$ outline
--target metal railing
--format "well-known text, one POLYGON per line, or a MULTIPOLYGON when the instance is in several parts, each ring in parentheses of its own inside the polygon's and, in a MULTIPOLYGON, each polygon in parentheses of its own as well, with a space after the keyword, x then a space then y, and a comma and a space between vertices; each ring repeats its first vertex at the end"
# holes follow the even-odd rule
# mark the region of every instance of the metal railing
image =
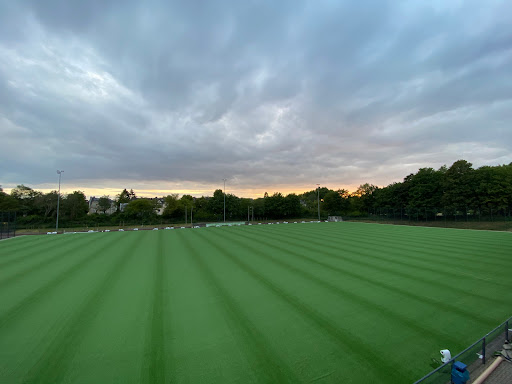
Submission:
POLYGON ((453 357, 450 361, 445 363, 415 382, 413 384, 419 384, 449 383, 451 379, 451 366, 456 361, 460 361, 467 365, 470 374, 479 368, 491 358, 496 350, 500 349, 505 341, 510 342, 509 324, 512 325, 512 316, 494 329, 462 351, 453 357))

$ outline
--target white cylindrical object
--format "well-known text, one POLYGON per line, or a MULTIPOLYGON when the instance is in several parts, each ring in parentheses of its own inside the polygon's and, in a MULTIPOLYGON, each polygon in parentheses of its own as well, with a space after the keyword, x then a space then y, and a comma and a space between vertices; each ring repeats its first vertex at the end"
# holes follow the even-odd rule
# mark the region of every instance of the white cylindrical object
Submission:
POLYGON ((447 363, 448 362, 452 359, 450 351, 447 349, 442 349, 444 350, 440 350, 440 352, 442 356, 441 360, 443 363, 447 363))

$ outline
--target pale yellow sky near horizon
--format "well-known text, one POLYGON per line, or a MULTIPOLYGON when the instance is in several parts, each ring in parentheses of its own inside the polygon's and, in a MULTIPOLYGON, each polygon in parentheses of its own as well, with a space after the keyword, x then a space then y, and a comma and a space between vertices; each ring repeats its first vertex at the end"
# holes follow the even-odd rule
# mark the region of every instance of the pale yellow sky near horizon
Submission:
MULTIPOLYGON (((258 198, 263 197, 266 191, 270 196, 274 193, 279 192, 285 195, 292 193, 300 194, 312 190, 316 188, 316 184, 311 186, 307 185, 299 186, 283 186, 264 188, 231 188, 227 183, 226 188, 226 194, 233 194, 241 198, 258 198)), ((223 189, 223 185, 215 185, 210 186, 203 186, 193 189, 142 189, 132 188, 138 197, 163 197, 174 193, 178 193, 180 197, 185 194, 189 194, 195 197, 208 196, 212 196, 216 189, 223 189)), ((61 185, 61 194, 71 193, 78 190, 83 191, 87 198, 94 197, 99 197, 107 195, 112 199, 121 192, 124 188, 90 188, 79 185, 61 185)), ((320 187, 326 187, 333 190, 346 189, 350 192, 355 191, 359 185, 337 186, 327 184, 325 185, 320 184, 320 187)), ((47 184, 40 187, 37 185, 26 185, 35 190, 47 193, 58 189, 58 185, 54 188, 48 188, 47 184)), ((13 188, 4 188, 4 192, 10 193, 13 188)), ((129 191, 131 187, 126 187, 129 191)))

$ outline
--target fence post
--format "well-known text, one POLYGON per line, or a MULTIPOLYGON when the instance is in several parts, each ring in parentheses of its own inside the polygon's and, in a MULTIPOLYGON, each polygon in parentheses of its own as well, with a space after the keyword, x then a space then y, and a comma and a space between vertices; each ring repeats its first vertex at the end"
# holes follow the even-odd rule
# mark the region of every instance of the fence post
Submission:
POLYGON ((484 336, 482 346, 482 359, 484 365, 486 361, 486 339, 484 336))
POLYGON ((8 212, 7 219, 7 238, 11 237, 12 226, 11 223, 11 212, 8 212))

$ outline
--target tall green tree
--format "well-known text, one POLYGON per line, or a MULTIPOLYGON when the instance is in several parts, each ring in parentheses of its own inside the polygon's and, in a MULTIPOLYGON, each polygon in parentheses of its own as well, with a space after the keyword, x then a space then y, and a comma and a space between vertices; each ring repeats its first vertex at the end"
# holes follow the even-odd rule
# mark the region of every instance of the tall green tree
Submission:
POLYGON ((2 191, 0 193, 0 211, 18 211, 19 207, 20 204, 18 200, 12 196, 2 191))
POLYGON ((458 160, 446 171, 443 183, 443 195, 442 202, 444 206, 454 209, 465 209, 465 207, 474 205, 477 199, 476 198, 474 178, 474 169, 472 168, 472 164, 464 160, 458 160))
POLYGON ((186 194, 181 197, 180 201, 180 205, 182 214, 181 218, 185 218, 186 221, 190 222, 191 218, 191 212, 194 208, 194 200, 193 196, 186 194))
POLYGON ((299 197, 302 205, 303 205, 308 216, 316 217, 318 210, 318 201, 322 202, 325 197, 325 195, 332 191, 326 187, 322 187, 317 189, 316 189, 302 193, 299 197))
POLYGON ((126 204, 130 202, 131 201, 131 197, 130 192, 127 191, 127 189, 123 189, 123 191, 118 195, 117 195, 115 200, 116 202, 116 206, 118 211, 120 211, 120 208, 121 204, 126 204))
POLYGON ((380 188, 374 192, 375 198, 375 206, 396 212, 403 212, 409 204, 409 195, 408 190, 410 185, 404 182, 397 182, 391 184, 384 188, 380 188))
POLYGON ((178 210, 180 206, 179 196, 176 192, 175 194, 171 194, 166 196, 164 199, 164 207, 163 216, 166 218, 175 218, 176 216, 176 211, 178 210))
POLYGON ((190 194, 186 194, 181 197, 180 201, 183 205, 188 207, 189 208, 194 206, 194 200, 193 196, 189 195, 190 194))
POLYGON ((18 206, 17 211, 24 215, 37 215, 37 210, 35 204, 36 198, 42 195, 42 193, 22 184, 11 190, 11 196, 18 201, 18 206))
POLYGON ((246 218, 246 212, 243 211, 241 207, 241 199, 233 194, 226 194, 226 220, 240 220, 246 218))
POLYGON ((483 166, 474 171, 474 176, 476 203, 479 209, 490 212, 491 208, 496 213, 505 214, 510 214, 512 206, 512 164, 507 165, 495 166, 483 166))
POLYGON ((209 200, 208 205, 208 209, 211 214, 216 215, 219 219, 224 216, 223 215, 224 203, 224 192, 220 189, 218 189, 214 191, 213 195, 209 200))
POLYGON ((58 195, 58 191, 51 191, 51 192, 44 194, 39 195, 35 200, 35 205, 38 210, 39 214, 43 216, 44 220, 52 216, 55 218, 56 214, 58 195))
POLYGON ((283 218, 300 218, 302 209, 299 196, 293 193, 286 195, 283 202, 282 201, 283 206, 282 210, 283 218))
POLYGON ((270 196, 265 199, 265 210, 266 214, 269 218, 274 219, 283 218, 284 214, 284 204, 285 198, 281 193, 277 192, 270 196))
POLYGON ((324 197, 323 202, 323 208, 325 212, 329 215, 342 215, 348 212, 349 205, 348 194, 346 190, 341 189, 337 191, 331 191, 327 193, 324 197))
POLYGON ((217 218, 213 214, 208 211, 209 201, 208 202, 209 199, 203 196, 195 199, 194 206, 194 220, 195 222, 200 221, 215 221, 217 218))
POLYGON ((17 199, 25 199, 27 200, 35 198, 37 196, 41 195, 41 192, 34 190, 31 188, 22 184, 11 190, 11 196, 12 196, 17 199))
POLYGON ((256 220, 260 220, 266 217, 265 208, 265 198, 258 198, 254 200, 253 200, 252 204, 254 211, 254 217, 256 220))
POLYGON ((128 217, 141 219, 145 221, 149 219, 153 216, 155 216, 155 212, 156 208, 155 202, 150 199, 140 198, 142 199, 137 199, 129 202, 124 211, 125 215, 128 217))
POLYGON ((62 204, 62 212, 64 216, 71 220, 76 220, 82 218, 87 215, 89 208, 86 198, 85 194, 81 191, 75 191, 72 193, 67 195, 65 198, 61 200, 62 204))
POLYGON ((443 191, 443 182, 445 175, 443 168, 437 171, 432 168, 421 168, 417 173, 407 176, 404 181, 405 186, 408 191, 408 206, 415 208, 432 207, 439 207, 442 205, 443 191))
POLYGON ((356 210, 362 213, 368 212, 374 209, 375 207, 376 196, 378 192, 378 187, 372 184, 366 183, 359 186, 358 188, 352 195, 355 199, 352 200, 353 206, 356 210))
POLYGON ((107 195, 103 195, 105 196, 100 197, 98 201, 98 209, 104 214, 111 208, 112 204, 112 203, 109 196, 107 195))

